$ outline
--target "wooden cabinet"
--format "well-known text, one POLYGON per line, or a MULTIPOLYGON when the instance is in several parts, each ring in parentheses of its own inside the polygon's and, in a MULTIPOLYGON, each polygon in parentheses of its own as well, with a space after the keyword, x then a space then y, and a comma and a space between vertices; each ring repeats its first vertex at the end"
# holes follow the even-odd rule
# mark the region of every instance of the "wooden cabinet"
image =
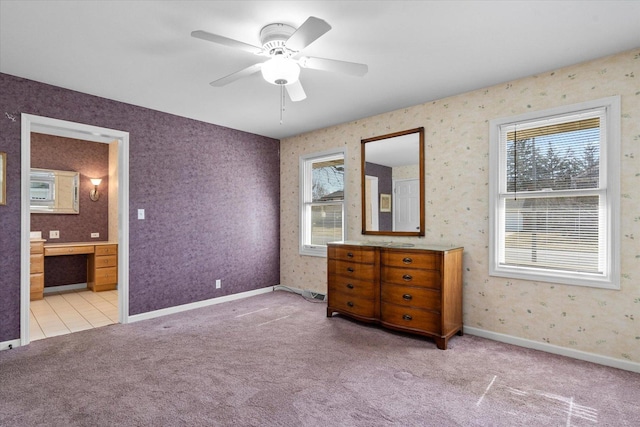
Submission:
MULTIPOLYGON (((118 245, 109 243, 102 244, 84 243, 70 243, 48 244, 44 247, 43 256, 54 256, 77 255, 87 254, 87 287, 95 292, 109 290, 113 290, 117 289, 118 274, 117 261, 118 245)), ((42 285, 44 285, 44 267, 42 270, 42 285)), ((32 286, 32 296, 33 294, 33 284, 32 286)))
POLYGON ((30 242, 30 300, 36 300, 43 299, 44 279, 44 241, 32 240, 30 242))
POLYGON ((449 338, 457 333, 462 335, 462 248, 445 248, 425 246, 395 247, 388 245, 367 245, 356 242, 328 244, 328 300, 327 317, 338 313, 364 321, 378 323, 389 328, 432 337, 440 349, 446 349, 449 338))
POLYGON ((88 259, 87 282, 87 287, 95 292, 109 290, 115 290, 117 286, 118 275, 117 272, 117 245, 114 244, 110 245, 100 245, 95 247, 94 256, 88 259))

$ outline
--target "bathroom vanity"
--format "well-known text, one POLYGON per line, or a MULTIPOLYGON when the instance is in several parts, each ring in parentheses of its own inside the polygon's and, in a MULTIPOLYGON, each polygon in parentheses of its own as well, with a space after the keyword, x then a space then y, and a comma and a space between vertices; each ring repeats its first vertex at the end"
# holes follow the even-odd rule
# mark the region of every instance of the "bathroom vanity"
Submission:
POLYGON ((328 298, 327 317, 337 313, 370 323, 376 323, 388 328, 430 337, 434 339, 439 349, 445 350, 450 336, 463 333, 462 310, 462 247, 450 248, 422 245, 347 241, 328 244, 328 298))

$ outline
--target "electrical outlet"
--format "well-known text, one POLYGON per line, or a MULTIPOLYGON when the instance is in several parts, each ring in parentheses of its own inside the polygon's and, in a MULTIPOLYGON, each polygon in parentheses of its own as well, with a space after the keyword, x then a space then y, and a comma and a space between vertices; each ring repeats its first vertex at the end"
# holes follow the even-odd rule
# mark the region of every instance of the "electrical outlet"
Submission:
POLYGON ((91 238, 99 238, 99 233, 91 233, 91 238))
POLYGON ((218 279, 216 281, 216 289, 220 289, 221 287, 221 281, 222 280, 218 279))
POLYGON ((143 209, 138 209, 138 219, 140 220, 144 220, 145 218, 145 210, 143 209))
POLYGON ((55 239, 60 237, 59 230, 50 230, 49 237, 51 239, 55 239))

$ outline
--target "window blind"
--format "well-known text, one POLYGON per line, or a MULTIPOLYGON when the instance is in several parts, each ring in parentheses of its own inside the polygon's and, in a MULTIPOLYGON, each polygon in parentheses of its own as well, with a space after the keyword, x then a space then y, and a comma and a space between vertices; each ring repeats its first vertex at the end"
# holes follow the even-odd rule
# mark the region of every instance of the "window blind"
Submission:
POLYGON ((533 267, 549 270, 602 274, 605 264, 604 238, 605 192, 601 187, 601 174, 600 154, 602 130, 600 112, 590 112, 590 117, 565 117, 563 122, 556 119, 530 123, 505 126, 501 131, 501 145, 503 164, 502 190, 501 195, 504 219, 501 225, 504 237, 501 264, 529 268, 533 267))

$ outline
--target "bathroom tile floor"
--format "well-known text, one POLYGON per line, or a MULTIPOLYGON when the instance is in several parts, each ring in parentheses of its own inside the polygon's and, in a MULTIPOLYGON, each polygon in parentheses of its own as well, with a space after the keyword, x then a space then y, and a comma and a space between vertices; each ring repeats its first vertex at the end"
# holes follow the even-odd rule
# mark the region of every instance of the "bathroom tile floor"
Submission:
POLYGON ((46 294, 43 300, 35 300, 30 302, 30 340, 32 341, 45 338, 113 324, 118 322, 118 299, 117 290, 98 292, 83 289, 79 290, 46 294))

